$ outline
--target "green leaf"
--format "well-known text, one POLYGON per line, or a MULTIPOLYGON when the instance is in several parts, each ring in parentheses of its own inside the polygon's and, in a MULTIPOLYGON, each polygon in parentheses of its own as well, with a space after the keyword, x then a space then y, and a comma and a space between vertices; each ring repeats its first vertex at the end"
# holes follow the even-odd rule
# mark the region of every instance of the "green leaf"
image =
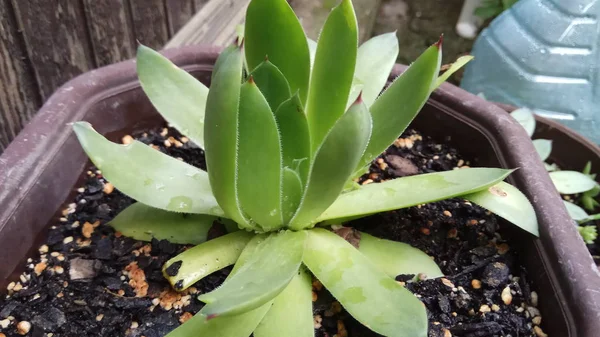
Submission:
POLYGON ((598 185, 597 185, 592 189, 583 193, 581 197, 581 202, 586 209, 590 211, 593 211, 596 207, 600 206, 600 203, 594 199, 600 194, 600 186, 598 185))
POLYGON ((503 7, 499 4, 491 6, 489 5, 479 7, 475 9, 474 14, 484 20, 486 20, 494 17, 502 13, 503 9, 503 7))
POLYGON ((582 237, 582 238, 586 244, 594 244, 595 240, 596 240, 598 235, 597 232, 597 228, 594 224, 590 226, 579 226, 578 229, 579 232, 582 237))
POLYGON ((148 206, 139 202, 131 205, 117 215, 114 219, 109 222, 109 225, 127 237, 131 237, 137 240, 150 241, 154 238, 158 240, 167 240, 172 243, 183 244, 199 244, 206 241, 207 233, 212 226, 214 221, 219 220, 219 217, 201 214, 184 214, 166 211, 148 206))
POLYGON ((589 217, 589 216, 585 210, 571 202, 566 201, 562 200, 571 218, 576 221, 585 219, 589 217))
POLYGON ((304 250, 305 241, 307 236, 305 231, 297 232, 285 231, 272 234, 257 245, 253 251, 252 255, 242 261, 243 265, 238 269, 234 275, 224 282, 222 286, 209 293, 199 296, 200 300, 208 304, 200 311, 210 318, 220 316, 236 315, 259 307, 271 300, 285 289, 288 284, 297 273, 300 266, 304 250))
POLYGON ((276 122, 267 102, 254 82, 252 78, 241 87, 239 116, 238 161, 237 180, 238 198, 241 207, 249 219, 250 223, 254 224, 266 231, 279 228, 283 225, 283 218, 281 210, 281 191, 282 161, 280 140, 276 122))
POLYGON ((517 122, 523 126, 530 138, 532 136, 535 130, 536 124, 535 118, 533 112, 529 109, 525 108, 521 108, 509 113, 517 122))
POLYGON ((305 115, 298 95, 296 94, 291 98, 280 106, 275 113, 275 117, 277 122, 281 138, 283 162, 283 166, 290 168, 298 172, 303 182, 306 182, 308 173, 310 166, 310 138, 307 119, 305 115))
POLYGON ((291 94, 289 85, 283 74, 274 64, 267 60, 266 60, 258 66, 251 74, 256 84, 269 104, 270 108, 273 112, 285 101, 290 100, 291 94))
POLYGON ((244 231, 237 231, 208 241, 189 249, 167 261, 163 268, 163 274, 173 287, 179 291, 187 289, 198 281, 216 271, 233 264, 236 262, 241 253, 253 236, 252 234, 244 231))
POLYGON ((243 227, 250 227, 241 212, 237 197, 236 174, 238 163, 237 155, 238 151, 237 141, 238 137, 238 113, 241 85, 243 56, 240 49, 236 44, 224 50, 217 60, 212 76, 211 86, 207 100, 205 123, 205 157, 211 185, 215 197, 227 216, 235 221, 243 227))
POLYGON ((329 15, 320 34, 313 68, 311 76, 307 106, 306 110, 309 124, 312 148, 314 151, 318 148, 329 131, 340 117, 344 114, 352 83, 356 62, 358 43, 358 29, 354 10, 350 0, 342 0, 341 4, 334 8, 329 15))
POLYGON ((282 336, 291 337, 314 337, 314 325, 312 301, 312 287, 311 276, 301 267, 296 275, 281 294, 276 297, 272 306, 254 332, 254 337, 278 337, 282 336))
POLYGON ((588 161, 585 166, 583 170, 582 169, 582 173, 586 175, 590 175, 591 173, 592 165, 591 161, 588 161))
POLYGON ((450 67, 449 69, 445 71, 442 75, 438 77, 432 89, 432 91, 438 88, 443 83, 448 80, 449 77, 462 68, 468 63, 472 60, 474 59, 474 57, 470 55, 465 55, 467 56, 462 56, 457 59, 450 67))
POLYGON ((371 118, 364 102, 357 101, 338 121, 326 137, 322 145, 317 151, 308 179, 303 198, 297 212, 288 226, 296 230, 309 227, 315 223, 315 219, 338 197, 357 164, 369 140, 371 129, 371 118))
POLYGON ((169 211, 224 216, 223 210, 219 206, 212 193, 206 172, 160 152, 138 141, 133 142, 127 145, 120 145, 109 141, 95 131, 88 122, 75 122, 73 128, 83 148, 92 161, 102 172, 104 177, 112 183, 123 193, 140 202, 150 206, 169 211))
POLYGON ((300 203, 303 193, 303 187, 301 179, 297 172, 291 169, 286 167, 283 171, 283 182, 282 205, 282 209, 284 224, 288 224, 291 219, 295 213, 300 203))
POLYGON ((399 137, 425 104, 430 94, 432 86, 439 72, 441 61, 441 44, 435 44, 429 48, 401 75, 391 85, 375 102, 370 108, 373 121, 373 127, 372 136, 366 151, 363 155, 357 170, 368 164, 376 157, 384 151, 399 137))
POLYGON ((466 168, 464 169, 410 176, 373 184, 363 185, 360 189, 342 194, 324 213, 320 215, 317 221, 336 219, 355 218, 381 212, 394 210, 446 199, 485 189, 501 181, 513 171, 504 169, 490 168, 466 168))
POLYGON ((478 192, 462 196, 462 197, 487 209, 497 215, 530 233, 539 237, 539 231, 537 219, 535 211, 533 207, 525 195, 512 185, 501 181, 500 183, 478 192))
POLYGON ((435 278, 443 276, 443 273, 432 258, 420 250, 405 243, 377 238, 365 233, 361 232, 360 236, 359 251, 368 258, 371 262, 388 275, 393 278, 399 275, 406 274, 415 274, 424 273, 429 278, 435 278))
POLYGON ((550 177, 555 186, 559 193, 564 194, 573 194, 585 192, 590 190, 596 186, 596 182, 588 176, 582 173, 575 171, 557 171, 553 172, 550 172, 550 177))
POLYGON ((372 38, 367 41, 358 48, 356 63, 356 67, 354 75, 356 81, 362 85, 362 97, 366 105, 370 107, 379 95, 386 84, 389 76, 396 62, 399 51, 398 40, 394 31, 390 33, 384 34, 372 38))
POLYGON ((350 244, 335 234, 322 229, 311 229, 308 234, 303 262, 352 316, 364 325, 381 335, 400 337, 427 337, 427 317, 425 307, 415 296, 382 271, 350 244))
POLYGON ((142 88, 154 106, 165 119, 169 123, 199 146, 204 148, 204 118, 208 88, 199 81, 185 71, 179 68, 159 53, 145 46, 139 45, 136 58, 137 71, 142 88))
POLYGON ((249 5, 246 13, 245 46, 246 59, 250 70, 258 66, 268 56, 269 60, 278 67, 288 81, 292 92, 299 92, 301 101, 305 102, 308 95, 308 89, 310 74, 310 56, 307 38, 299 21, 287 1, 277 0, 252 0, 249 5))
POLYGON ((577 220, 577 223, 582 224, 583 224, 590 221, 600 220, 600 214, 593 214, 586 218, 581 220, 577 220))
POLYGON ((542 161, 546 161, 550 155, 552 150, 552 140, 542 139, 537 139, 532 141, 534 146, 542 161))

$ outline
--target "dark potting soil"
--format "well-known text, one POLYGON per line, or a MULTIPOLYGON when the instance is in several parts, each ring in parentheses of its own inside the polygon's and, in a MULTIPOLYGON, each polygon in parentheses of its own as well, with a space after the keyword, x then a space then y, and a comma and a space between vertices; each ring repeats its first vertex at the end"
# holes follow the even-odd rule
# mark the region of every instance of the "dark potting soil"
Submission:
MULTIPOLYGON (((92 167, 86 174, 75 200, 62 211, 62 215, 48 231, 46 242, 39 249, 39 254, 27 260, 25 272, 8 286, 6 295, 0 296, 0 337, 34 336, 39 337, 103 336, 154 337, 164 336, 201 309, 202 303, 197 300, 197 294, 208 292, 223 282, 231 268, 227 268, 208 276, 183 293, 173 291, 163 276, 161 268, 166 261, 188 247, 163 241, 142 242, 125 237, 116 232, 106 223, 134 201, 122 194, 104 179, 101 172, 92 167)), ((542 317, 536 308, 537 296, 528 283, 526 271, 519 265, 516 253, 502 237, 502 231, 494 215, 459 198, 445 201, 377 215, 353 222, 351 226, 379 237, 406 242, 421 249, 434 258, 445 274, 445 278, 413 282, 414 275, 398 275, 397 281, 402 282, 421 299, 428 309, 430 336, 450 337, 509 336, 516 337, 545 336, 539 325, 542 317)), ((470 164, 460 158, 455 150, 409 130, 372 165, 370 173, 360 178, 359 182, 365 184, 413 174, 456 169, 470 164)), ((315 280, 313 293, 316 337, 378 336, 351 318, 321 285, 315 280)), ((158 129, 132 136, 159 150, 205 170, 204 153, 172 129, 158 129)))

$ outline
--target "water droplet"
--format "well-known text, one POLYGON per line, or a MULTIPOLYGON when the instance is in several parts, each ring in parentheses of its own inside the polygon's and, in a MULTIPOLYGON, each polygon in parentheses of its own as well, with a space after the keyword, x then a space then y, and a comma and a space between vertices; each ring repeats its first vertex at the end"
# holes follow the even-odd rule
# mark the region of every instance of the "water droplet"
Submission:
POLYGON ((192 206, 193 203, 191 198, 184 196, 182 196, 172 197, 167 207, 170 210, 172 210, 180 212, 186 212, 190 210, 191 210, 192 206))

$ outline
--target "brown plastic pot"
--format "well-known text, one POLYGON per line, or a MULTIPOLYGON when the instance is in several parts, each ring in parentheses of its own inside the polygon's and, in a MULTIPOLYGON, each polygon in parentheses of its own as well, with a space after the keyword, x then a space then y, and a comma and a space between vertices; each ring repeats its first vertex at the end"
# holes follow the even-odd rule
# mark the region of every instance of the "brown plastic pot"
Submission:
MULTIPOLYGON (((468 158, 476 158, 473 166, 500 166, 508 168, 521 167, 510 178, 531 200, 537 213, 541 236, 538 240, 516 228, 512 233, 513 247, 521 251, 522 260, 539 295, 544 330, 554 336, 567 337, 593 337, 600 331, 600 276, 578 233, 570 223, 569 217, 527 135, 503 110, 452 85, 444 84, 431 98, 413 124, 418 130, 439 140, 448 142, 468 158)), ((47 224, 61 216, 59 211, 74 197, 78 181, 89 162, 68 124, 80 120, 87 120, 101 133, 115 141, 135 130, 158 125, 163 122, 139 87, 133 61, 127 61, 81 75, 60 88, 6 150, 0 158, 0 286, 16 279, 24 260, 41 244, 47 224)), ((165 52, 172 60, 208 84, 212 67, 218 53, 218 49, 195 46, 165 52)), ((401 72, 405 67, 397 65, 394 74, 401 72)))

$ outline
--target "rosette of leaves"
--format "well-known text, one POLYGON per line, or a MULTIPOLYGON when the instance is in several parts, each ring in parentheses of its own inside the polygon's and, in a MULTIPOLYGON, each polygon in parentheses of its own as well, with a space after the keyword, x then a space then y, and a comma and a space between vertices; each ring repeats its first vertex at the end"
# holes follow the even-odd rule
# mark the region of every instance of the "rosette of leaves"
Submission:
POLYGON ((471 168, 421 175, 361 186, 352 181, 405 130, 438 84, 442 41, 430 47, 381 94, 397 56, 398 46, 394 33, 375 37, 358 48, 357 22, 351 1, 344 0, 330 12, 317 42, 308 41, 295 14, 285 0, 252 0, 247 10, 244 43, 237 43, 223 50, 214 66, 210 89, 157 53, 140 45, 136 65, 143 90, 165 119, 204 150, 208 173, 135 141, 125 146, 109 142, 85 122, 74 123, 75 132, 90 159, 119 190, 137 200, 110 223, 123 234, 144 240, 154 238, 195 245, 166 263, 163 274, 180 292, 211 273, 230 265, 235 267, 221 287, 198 298, 206 304, 198 314, 171 333, 169 337, 206 336, 313 336, 311 274, 323 283, 351 315, 377 333, 388 336, 427 336, 427 317, 424 305, 411 293, 393 279, 396 275, 422 273, 435 278, 443 274, 428 255, 403 243, 380 239, 345 227, 332 231, 330 226, 373 214, 460 196, 485 207, 537 236, 537 218, 527 198, 511 185, 501 182, 513 171, 495 168, 471 168), (216 219, 226 223, 230 233, 206 242, 207 232, 216 219))

